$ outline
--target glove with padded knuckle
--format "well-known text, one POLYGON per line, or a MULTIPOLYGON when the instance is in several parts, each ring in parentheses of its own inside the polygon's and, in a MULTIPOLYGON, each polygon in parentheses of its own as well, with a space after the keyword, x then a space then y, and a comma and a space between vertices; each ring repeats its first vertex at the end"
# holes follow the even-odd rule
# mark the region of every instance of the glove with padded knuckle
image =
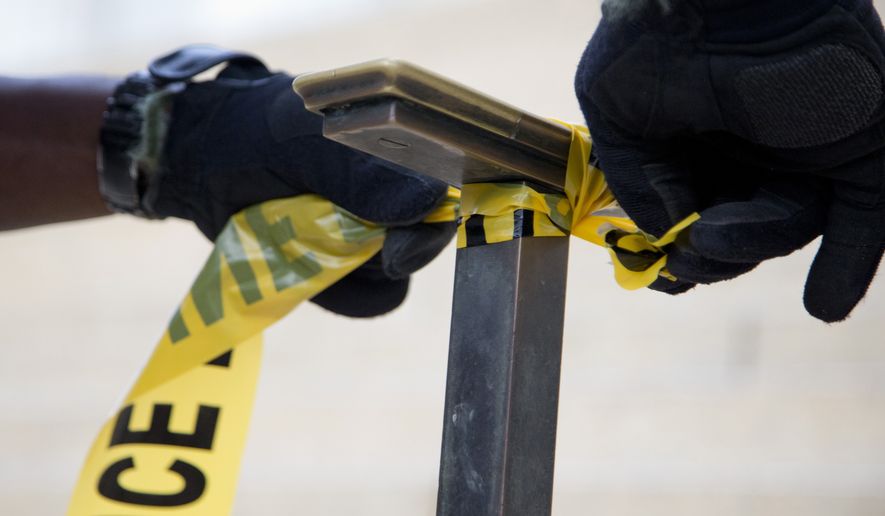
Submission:
MULTIPOLYGON (((158 111, 164 137, 156 158, 140 160, 142 166, 155 162, 142 202, 147 215, 155 217, 171 216, 192 220, 211 241, 220 233, 230 216, 247 207, 271 199, 315 192, 363 219, 389 227, 382 251, 367 263, 311 300, 332 312, 355 317, 368 317, 383 314, 397 307, 405 298, 410 274, 427 264, 448 244, 455 232, 455 223, 425 224, 421 222, 447 195, 447 185, 323 138, 321 117, 307 111, 292 87, 293 76, 271 72, 256 58, 239 54, 206 60, 201 53, 218 53, 213 47, 188 47, 154 61, 150 70, 154 76, 174 78, 178 75, 188 75, 178 88, 149 103, 146 112, 158 111), (193 82, 190 77, 221 62, 227 65, 213 81, 193 82), (206 61, 198 66, 193 63, 201 59, 206 61)), ((153 116, 146 114, 147 126, 153 116)))
POLYGON ((679 281, 659 279, 651 288, 680 294, 698 284, 730 279, 751 270, 763 260, 790 254, 823 234, 823 240, 807 278, 804 299, 808 313, 828 323, 845 319, 865 294, 877 270, 885 243, 885 35, 871 0, 605 0, 602 20, 583 55, 576 77, 576 92, 594 139, 594 148, 610 187, 624 209, 643 230, 658 236, 694 211, 702 216, 671 248, 667 268, 679 281))

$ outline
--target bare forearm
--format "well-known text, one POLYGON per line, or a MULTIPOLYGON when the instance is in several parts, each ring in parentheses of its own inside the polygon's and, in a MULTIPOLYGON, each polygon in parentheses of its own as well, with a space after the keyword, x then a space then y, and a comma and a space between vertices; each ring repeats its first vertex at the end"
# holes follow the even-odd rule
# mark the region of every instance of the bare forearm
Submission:
POLYGON ((98 192, 96 168, 96 153, 99 131, 106 98, 110 95, 117 81, 111 78, 79 76, 38 79, 17 79, 0 77, 0 230, 19 228, 42 224, 101 216, 109 213, 98 192))

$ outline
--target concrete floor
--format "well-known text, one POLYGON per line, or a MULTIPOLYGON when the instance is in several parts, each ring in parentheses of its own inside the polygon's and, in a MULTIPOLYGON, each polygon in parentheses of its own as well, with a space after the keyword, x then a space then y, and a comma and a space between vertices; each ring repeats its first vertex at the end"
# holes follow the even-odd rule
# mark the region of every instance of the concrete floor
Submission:
MULTIPOLYGON (((885 514, 885 288, 881 276, 850 321, 829 327, 806 316, 801 307, 802 282, 815 247, 764 265, 747 277, 673 299, 650 292, 623 292, 614 285, 605 251, 574 241, 570 266, 554 514, 558 516, 707 515, 873 516, 885 514)), ((101 423, 115 409, 208 252, 209 246, 186 222, 154 223, 119 217, 0 234, 0 341, 0 513, 30 516, 62 514, 83 457, 101 423)), ((439 449, 454 249, 416 276, 408 302, 390 317, 354 322, 305 305, 269 331, 259 390, 234 514, 405 515, 433 514, 439 449)), ((244 35, 200 26, 200 39, 255 50, 277 67, 298 71, 326 68, 383 56, 407 58, 539 114, 581 120, 570 86, 575 63, 598 18, 596 2, 477 0, 464 5, 381 2, 358 21, 325 19, 318 28, 244 35)), ((186 33, 171 33, 99 54, 88 45, 49 52, 33 63, 0 61, 0 69, 13 73, 50 73, 60 69, 120 73, 185 40, 186 33)))

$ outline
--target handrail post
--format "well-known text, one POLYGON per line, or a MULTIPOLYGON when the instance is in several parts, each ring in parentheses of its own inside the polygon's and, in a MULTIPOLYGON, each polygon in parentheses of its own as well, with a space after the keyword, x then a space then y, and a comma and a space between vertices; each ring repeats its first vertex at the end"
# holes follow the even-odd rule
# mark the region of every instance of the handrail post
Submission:
POLYGON ((499 244, 461 249, 457 255, 437 511, 437 516, 548 516, 551 510, 555 446, 568 246, 567 238, 525 238, 499 244))
MULTIPOLYGON (((437 516, 547 516, 551 513, 556 429, 569 239, 528 237, 497 244, 460 249, 457 253, 437 508, 437 516)), ((293 85, 308 109, 324 116, 324 134, 331 139, 456 186, 489 181, 528 182, 546 191, 563 191, 571 134, 565 127, 523 111, 423 69, 402 61, 381 60, 298 77, 293 85)))

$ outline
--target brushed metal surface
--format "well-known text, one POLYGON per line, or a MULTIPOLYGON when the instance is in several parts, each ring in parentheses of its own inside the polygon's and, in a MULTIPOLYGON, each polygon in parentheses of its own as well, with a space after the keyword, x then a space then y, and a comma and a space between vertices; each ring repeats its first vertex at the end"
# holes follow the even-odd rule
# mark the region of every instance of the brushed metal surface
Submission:
POLYGON ((442 179, 456 186, 466 183, 495 180, 526 179, 556 190, 562 190, 570 140, 570 131, 562 125, 526 112, 501 101, 404 61, 384 59, 338 69, 301 75, 293 82, 293 88, 303 98, 307 108, 325 117, 324 134, 334 140, 389 160, 421 173, 442 179))

